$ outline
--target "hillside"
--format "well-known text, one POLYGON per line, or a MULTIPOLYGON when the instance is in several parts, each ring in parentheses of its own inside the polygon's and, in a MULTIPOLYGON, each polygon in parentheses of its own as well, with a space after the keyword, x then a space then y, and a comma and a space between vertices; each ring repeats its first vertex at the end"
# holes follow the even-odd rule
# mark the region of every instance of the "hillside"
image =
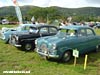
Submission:
MULTIPOLYGON (((89 18, 87 17, 91 16, 95 17, 100 16, 100 8, 92 7, 77 8, 68 8, 54 7, 47 7, 46 10, 49 10, 53 8, 56 9, 54 12, 57 11, 56 14, 57 15, 64 16, 62 17, 71 16, 84 16, 84 18, 89 18)), ((34 11, 35 13, 34 12, 35 17, 42 16, 44 18, 47 18, 45 16, 47 16, 47 13, 48 11, 45 12, 44 8, 42 8, 34 6, 21 6, 20 9, 21 7, 21 11, 24 18, 26 17, 24 16, 28 16, 28 18, 29 20, 32 16, 34 11), (42 11, 44 12, 41 12, 42 11), (44 17, 43 16, 44 14, 44 17)), ((15 7, 14 6, 10 6, 8 7, 4 7, 0 8, 0 18, 7 16, 15 16, 16 18, 15 7)), ((50 15, 53 14, 55 14, 51 12, 50 15)), ((51 16, 54 17, 56 16, 51 16)))
MULTIPOLYGON (((67 8, 53 7, 55 8, 60 12, 61 12, 66 15, 86 15, 86 14, 98 16, 100 15, 99 11, 100 13, 100 8, 92 7, 76 8, 67 8)), ((15 15, 15 8, 12 6, 8 6, 10 7, 4 7, 0 8, 0 16, 11 15, 15 15)), ((22 5, 21 10, 24 16, 25 15, 28 13, 29 9, 30 11, 33 7, 34 9, 38 7, 33 6, 23 6, 22 5)))
POLYGON ((58 6, 58 10, 60 10, 60 12, 64 13, 62 14, 71 15, 90 15, 99 16, 100 15, 99 11, 100 13, 100 8, 93 7, 89 7, 79 8, 59 8, 58 6))

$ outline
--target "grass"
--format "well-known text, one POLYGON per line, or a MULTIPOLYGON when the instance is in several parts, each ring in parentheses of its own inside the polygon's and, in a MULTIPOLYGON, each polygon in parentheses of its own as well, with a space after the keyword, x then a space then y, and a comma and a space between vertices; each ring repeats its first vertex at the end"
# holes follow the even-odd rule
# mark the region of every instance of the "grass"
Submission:
POLYGON ((0 25, 0 29, 3 27, 8 27, 9 28, 19 26, 17 25, 0 25))
MULTIPOLYGON (((78 58, 77 59, 77 63, 75 67, 73 65, 73 58, 70 62, 66 63, 58 63, 58 62, 53 60, 49 61, 43 59, 35 52, 27 52, 19 50, 16 48, 8 44, 4 44, 4 43, 1 39, 0 41, 0 75, 15 75, 13 74, 3 74, 3 71, 26 71, 30 70, 30 74, 14 74, 17 75, 100 75, 100 52, 96 53, 92 53, 88 54, 88 59, 87 68, 85 71, 83 68, 84 60, 84 56, 82 56, 78 58)), ((100 34, 100 30, 98 29, 95 30, 98 35, 100 34)), ((2 27, 0 24, 0 28, 2 27)), ((11 27, 12 27, 14 26, 10 26, 10 28, 11 27)), ((6 26, 9 27, 9 26, 9 25, 6 26)), ((2 25, 5 26, 7 25, 2 25)))

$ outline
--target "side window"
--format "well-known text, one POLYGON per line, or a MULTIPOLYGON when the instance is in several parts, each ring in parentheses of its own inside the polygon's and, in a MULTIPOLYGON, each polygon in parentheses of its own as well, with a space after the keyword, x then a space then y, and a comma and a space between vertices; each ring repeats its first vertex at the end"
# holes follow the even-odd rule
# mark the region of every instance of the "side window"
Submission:
POLYGON ((21 30, 25 30, 25 26, 21 26, 21 30))
POLYGON ((57 33, 57 29, 53 27, 50 27, 49 30, 50 33, 57 33))
POLYGON ((31 28, 28 26, 26 26, 26 30, 29 30, 31 28))
POLYGON ((67 34, 71 36, 76 36, 77 32, 77 30, 67 30, 67 34))
POLYGON ((30 27, 29 30, 29 32, 36 33, 38 32, 38 29, 34 27, 30 27))
POLYGON ((29 30, 31 28, 29 26, 25 26, 21 29, 24 30, 29 30))
POLYGON ((44 28, 40 28, 40 33, 44 34, 42 33, 48 33, 48 28, 46 27, 42 27, 44 28))
POLYGON ((79 32, 78 36, 86 36, 86 32, 85 29, 81 29, 79 32))
POLYGON ((93 31, 91 29, 87 29, 87 34, 88 36, 93 35, 94 35, 93 31))

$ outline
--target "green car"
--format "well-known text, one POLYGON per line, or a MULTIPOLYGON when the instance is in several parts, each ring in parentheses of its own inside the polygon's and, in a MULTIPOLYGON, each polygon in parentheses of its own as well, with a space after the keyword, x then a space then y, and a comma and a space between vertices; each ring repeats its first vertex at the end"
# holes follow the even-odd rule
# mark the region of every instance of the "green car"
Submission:
POLYGON ((64 26, 60 27, 60 29, 58 33, 56 35, 47 37, 42 37, 38 39, 35 41, 36 47, 36 52, 42 56, 51 58, 56 58, 65 62, 69 61, 71 59, 73 52, 74 49, 77 49, 79 52, 79 54, 84 54, 91 51, 96 50, 97 52, 100 48, 100 36, 97 36, 93 29, 89 27, 85 26, 71 25, 69 26, 64 26))

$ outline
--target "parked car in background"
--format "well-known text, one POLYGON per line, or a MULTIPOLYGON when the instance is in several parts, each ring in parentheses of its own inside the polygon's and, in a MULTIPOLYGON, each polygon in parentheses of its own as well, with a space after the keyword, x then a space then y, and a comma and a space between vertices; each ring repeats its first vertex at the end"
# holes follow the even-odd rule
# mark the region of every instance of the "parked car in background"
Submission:
MULTIPOLYGON (((10 20, 9 25, 16 25, 20 23, 16 21, 15 21, 11 21, 10 20)), ((27 24, 26 22, 25 24, 27 24)))
POLYGON ((94 26, 97 28, 100 28, 100 23, 98 23, 94 26))
POLYGON ((35 26, 32 24, 22 24, 17 27, 15 28, 9 28, 3 27, 1 31, 0 32, 0 37, 3 41, 4 40, 5 43, 8 43, 10 38, 10 35, 14 33, 18 34, 21 33, 25 33, 29 31, 29 28, 35 26))
POLYGON ((9 24, 9 21, 7 19, 3 19, 2 22, 2 24, 9 24))
POLYGON ((51 36, 39 38, 35 41, 36 47, 36 52, 40 55, 47 58, 49 57, 50 58, 56 58, 62 61, 66 62, 70 60, 72 56, 73 50, 76 49, 79 51, 79 54, 83 54, 94 50, 98 51, 100 48, 100 36, 97 36, 93 29, 89 27, 85 26, 72 25, 70 26, 61 26, 61 28, 57 34, 53 36, 51 36))
POLYGON ((58 29, 56 26, 48 25, 35 25, 35 26, 31 28, 29 32, 27 33, 21 34, 23 33, 19 34, 12 34, 10 40, 11 44, 15 46, 16 47, 21 48, 23 50, 30 51, 28 50, 33 50, 35 47, 35 39, 39 38, 40 37, 48 36, 55 35, 57 33, 58 29))

